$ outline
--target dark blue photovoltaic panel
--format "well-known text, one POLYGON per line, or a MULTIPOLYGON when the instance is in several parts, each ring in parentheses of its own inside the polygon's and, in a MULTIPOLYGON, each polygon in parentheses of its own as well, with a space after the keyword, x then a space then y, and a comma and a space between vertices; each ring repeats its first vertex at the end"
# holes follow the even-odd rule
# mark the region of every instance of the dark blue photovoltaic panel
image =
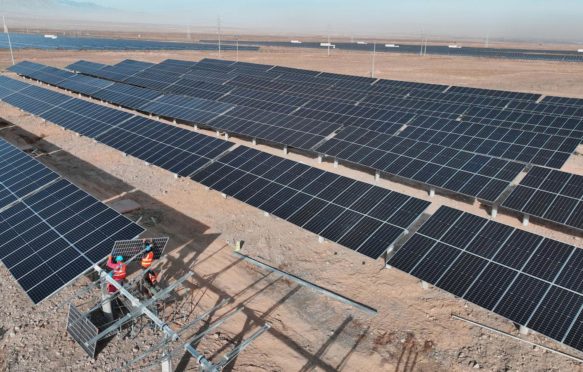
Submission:
POLYGON ((375 259, 381 256, 425 210, 429 203, 421 200, 320 170, 246 147, 240 146, 195 174, 190 178, 211 188, 273 214, 331 241, 337 242, 359 253, 375 259), (362 200, 368 208, 357 207, 362 200), (383 210, 382 215, 374 212, 378 210, 383 210), (352 190, 351 195, 345 195, 348 190, 352 190), (363 191, 359 194, 353 192, 358 190, 363 191))
POLYGON ((0 259, 34 303, 42 301, 72 281, 108 256, 115 241, 137 237, 145 230, 48 169, 41 163, 3 140, 0 140, 0 193, 2 203, 0 207, 0 259), (12 199, 7 199, 7 195, 12 195, 12 199))
MULTIPOLYGON (((122 50, 136 51, 159 50, 190 50, 213 51, 220 49, 218 44, 183 42, 125 39, 113 39, 89 37, 66 36, 60 35, 56 38, 47 38, 42 34, 32 34, 16 33, 10 32, 10 42, 6 33, 0 34, 0 49, 30 49, 53 50, 122 50)), ((221 46, 221 50, 234 50, 256 51, 260 48, 256 46, 241 45, 237 47, 233 45, 226 44, 221 46)))
POLYGON ((365 130, 354 127, 345 127, 336 136, 317 147, 316 151, 331 157, 376 170, 387 174, 399 176, 410 180, 473 197, 489 202, 494 202, 510 184, 513 179, 520 173, 524 165, 517 163, 480 155, 445 147, 365 130))
POLYGON ((580 283, 583 276, 583 251, 573 246, 509 227, 496 222, 446 207, 441 207, 394 255, 387 263, 440 288, 556 340, 578 349, 583 349, 580 337, 583 331, 580 314, 583 307, 583 287, 580 283))
POLYGON ((533 167, 519 184, 504 201, 502 206, 510 210, 542 219, 560 225, 578 230, 583 230, 583 176, 539 167, 533 167))

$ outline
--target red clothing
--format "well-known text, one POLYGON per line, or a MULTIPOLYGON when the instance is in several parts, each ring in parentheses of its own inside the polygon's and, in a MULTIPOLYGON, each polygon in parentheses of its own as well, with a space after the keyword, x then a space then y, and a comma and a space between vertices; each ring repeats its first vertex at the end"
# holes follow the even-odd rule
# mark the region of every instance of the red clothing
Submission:
POLYGON ((142 268, 146 269, 150 267, 151 266, 154 259, 154 254, 151 250, 150 252, 147 252, 143 257, 141 261, 142 268))
POLYGON ((127 273, 127 266, 125 263, 121 262, 114 263, 111 257, 110 256, 107 263, 107 267, 111 268, 113 271, 113 276, 112 274, 113 279, 119 282, 123 281, 126 277, 127 273))

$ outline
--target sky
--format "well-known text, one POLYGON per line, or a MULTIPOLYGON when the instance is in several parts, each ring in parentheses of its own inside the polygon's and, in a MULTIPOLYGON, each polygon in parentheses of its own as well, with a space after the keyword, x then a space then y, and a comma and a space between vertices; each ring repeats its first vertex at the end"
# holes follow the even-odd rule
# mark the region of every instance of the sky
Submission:
POLYGON ((131 19, 143 19, 148 22, 181 25, 191 24, 194 28, 215 27, 219 15, 224 29, 243 32, 280 33, 292 35, 312 34, 317 35, 325 34, 386 37, 424 34, 454 38, 483 37, 525 40, 550 40, 583 41, 583 0, 373 0, 290 0, 284 1, 270 0, 67 0, 93 3, 122 11, 127 14, 139 12, 140 16, 131 19))

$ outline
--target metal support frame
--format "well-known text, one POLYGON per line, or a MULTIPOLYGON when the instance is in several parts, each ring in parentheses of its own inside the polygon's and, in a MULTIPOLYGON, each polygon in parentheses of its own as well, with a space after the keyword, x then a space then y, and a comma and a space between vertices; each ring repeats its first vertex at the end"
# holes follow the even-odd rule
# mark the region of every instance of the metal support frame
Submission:
POLYGON ((271 324, 267 323, 262 326, 262 327, 236 347, 228 353, 224 355, 221 361, 216 366, 218 371, 220 371, 225 367, 238 355, 244 350, 256 339, 271 328, 271 324))
POLYGON ((319 286, 298 277, 292 274, 285 272, 274 267, 256 260, 250 257, 237 252, 232 252, 235 256, 247 262, 265 270, 273 272, 304 287, 311 289, 333 299, 349 305, 369 315, 375 316, 377 314, 377 310, 363 304, 359 303, 341 295, 319 286))
POLYGON ((120 294, 127 298, 134 307, 130 312, 123 317, 119 319, 109 327, 103 331, 97 336, 86 342, 86 346, 95 343, 131 319, 141 315, 146 315, 155 323, 158 328, 162 329, 169 339, 174 341, 178 339, 179 335, 173 330, 167 324, 151 311, 148 307, 157 301, 163 298, 186 280, 192 276, 192 271, 180 278, 174 283, 157 294, 149 300, 142 302, 116 281, 104 270, 96 264, 93 268, 98 272, 101 278, 106 282, 112 285, 118 290, 120 294))

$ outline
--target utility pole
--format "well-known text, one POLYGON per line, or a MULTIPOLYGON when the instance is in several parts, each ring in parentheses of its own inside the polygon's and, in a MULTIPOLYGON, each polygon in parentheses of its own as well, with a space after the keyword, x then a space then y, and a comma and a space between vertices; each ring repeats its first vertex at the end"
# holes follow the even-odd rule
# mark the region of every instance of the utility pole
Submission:
POLYGON ((376 47, 376 40, 373 44, 372 62, 371 71, 371 78, 374 78, 375 65, 376 47))
POLYGON ((239 60, 239 35, 236 35, 236 62, 240 61, 239 60))
POLYGON ((4 15, 2 18, 3 18, 4 33, 8 34, 7 35, 9 46, 11 56, 12 64, 13 65, 15 65, 14 55, 13 52, 10 35, 8 31, 7 25, 5 19, 4 15))
POLYGON ((328 23, 327 32, 327 56, 330 56, 330 26, 328 23))
POLYGON ((218 36, 218 51, 219 59, 221 56, 221 19, 219 15, 218 18, 218 30, 217 28, 218 36))

